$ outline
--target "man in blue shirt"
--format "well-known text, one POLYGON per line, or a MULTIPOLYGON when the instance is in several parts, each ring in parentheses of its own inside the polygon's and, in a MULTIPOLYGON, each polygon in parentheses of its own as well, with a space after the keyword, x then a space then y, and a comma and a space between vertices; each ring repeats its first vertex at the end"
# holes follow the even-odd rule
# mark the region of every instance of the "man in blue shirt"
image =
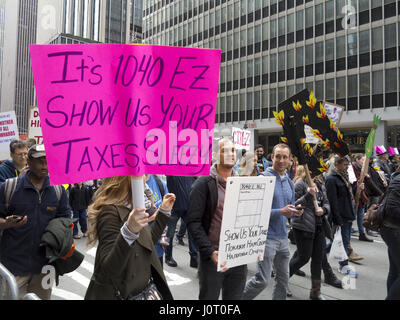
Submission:
MULTIPOLYGON (((168 193, 169 192, 166 183, 159 178, 158 176, 154 175, 145 175, 146 184, 147 184, 153 193, 153 195, 154 205, 158 208, 161 206, 164 195, 168 193)), ((163 246, 160 242, 161 238, 155 245, 156 252, 157 250, 157 255, 160 260, 162 267, 163 265, 163 258, 165 250, 163 246)))
POLYGON ((61 217, 70 218, 71 210, 68 204, 68 198, 64 188, 60 188, 61 192, 60 199, 57 195, 56 188, 50 185, 44 146, 34 145, 28 151, 28 163, 29 169, 26 174, 18 178, 16 188, 10 199, 8 206, 6 207, 5 183, 0 186, 0 229, 4 230, 0 248, 0 261, 16 278, 18 284, 20 299, 28 292, 36 293, 41 299, 50 299, 51 293, 51 288, 47 289, 42 286, 42 280, 48 273, 42 273, 42 268, 48 263, 45 247, 40 241, 47 226, 52 219, 61 217))
POLYGON ((257 175, 260 175, 264 173, 268 167, 272 166, 271 165, 268 160, 264 157, 264 147, 260 144, 259 144, 255 146, 255 154, 256 154, 258 159, 257 164, 257 175))
POLYGON ((299 216, 303 213, 302 209, 294 207, 295 199, 295 191, 293 183, 285 171, 290 164, 291 154, 289 147, 285 144, 279 144, 273 147, 272 156, 273 166, 266 169, 265 176, 276 176, 276 181, 275 186, 268 232, 263 261, 258 261, 256 275, 247 281, 243 294, 243 299, 246 300, 254 299, 258 294, 262 292, 269 282, 271 277, 271 273, 274 265, 276 274, 276 283, 273 292, 272 300, 285 300, 288 287, 290 254, 287 227, 287 218, 294 216, 299 216))
POLYGON ((20 140, 15 140, 10 143, 10 156, 12 160, 7 160, 0 165, 0 185, 6 181, 4 180, 11 178, 19 176, 21 170, 25 167, 27 163, 28 149, 27 145, 24 141, 20 140))

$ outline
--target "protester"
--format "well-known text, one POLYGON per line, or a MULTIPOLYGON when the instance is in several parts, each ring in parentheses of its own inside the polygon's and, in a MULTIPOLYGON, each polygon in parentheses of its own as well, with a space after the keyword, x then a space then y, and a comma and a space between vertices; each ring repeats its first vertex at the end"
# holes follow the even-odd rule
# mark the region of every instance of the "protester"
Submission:
POLYGON ((304 212, 299 206, 295 209, 295 192, 294 185, 285 172, 290 164, 291 153, 289 147, 285 144, 279 144, 273 147, 272 156, 272 167, 268 168, 264 174, 266 176, 274 176, 276 179, 271 212, 263 261, 257 262, 257 268, 256 275, 247 281, 243 294, 243 299, 246 300, 254 299, 268 284, 271 278, 271 273, 274 265, 276 282, 273 292, 272 299, 277 300, 285 300, 287 295, 289 274, 289 261, 290 257, 288 236, 287 229, 287 218, 300 215, 304 212))
MULTIPOLYGON (((341 232, 343 243, 348 255, 349 259, 356 261, 363 259, 350 249, 350 245, 352 221, 355 221, 354 202, 354 197, 351 184, 350 184, 347 171, 350 164, 350 160, 347 156, 342 158, 336 155, 334 161, 335 167, 327 178, 326 183, 327 194, 331 209, 333 223, 337 226, 341 226, 341 232)), ((343 274, 352 276, 353 277, 357 277, 358 273, 348 266, 348 259, 339 262, 339 272, 343 274)), ((363 185, 359 186, 363 189, 363 185)))
MULTIPOLYGON (((187 219, 187 212, 189 204, 189 198, 191 187, 195 180, 195 177, 175 176, 167 176, 167 184, 169 191, 173 193, 178 195, 177 199, 172 210, 171 218, 168 224, 167 237, 169 244, 166 248, 165 255, 165 260, 166 264, 172 267, 177 267, 177 262, 173 258, 172 254, 173 252, 173 240, 178 220, 181 219, 181 223, 185 224, 185 220, 187 219)), ((197 249, 193 241, 191 234, 189 232, 188 236, 189 244, 190 267, 197 268, 198 266, 198 256, 197 249)))
POLYGON ((26 168, 28 153, 28 149, 27 145, 24 141, 20 140, 14 140, 9 144, 10 150, 10 156, 12 160, 7 160, 0 165, 0 185, 6 181, 4 180, 11 178, 19 176, 22 169, 26 168))
POLYGON ((259 175, 263 173, 267 168, 271 166, 271 164, 264 156, 264 147, 260 144, 259 144, 255 146, 255 153, 257 156, 257 175, 259 175))
POLYGON ((383 172, 388 184, 390 183, 392 171, 390 166, 389 163, 389 155, 385 147, 383 146, 375 146, 375 152, 378 158, 376 160, 375 165, 377 168, 383 172))
POLYGON ((183 239, 187 233, 187 227, 185 222, 181 219, 180 222, 178 233, 176 234, 177 240, 179 244, 180 245, 185 246, 185 243, 183 239))
POLYGON ((240 160, 240 166, 237 171, 240 176, 257 176, 257 155, 251 152, 247 152, 244 157, 240 160))
POLYGON ((41 242, 41 238, 51 220, 59 217, 70 218, 71 210, 68 204, 68 199, 64 188, 50 185, 44 146, 34 145, 28 150, 28 171, 24 176, 17 178, 15 188, 12 194, 6 194, 5 188, 9 181, 0 186, 0 229, 4 230, 1 245, 1 251, 0 261, 16 278, 18 285, 20 298, 31 292, 37 294, 42 300, 50 300, 52 288, 43 288, 42 281, 47 273, 41 273, 43 266, 48 264, 45 247, 41 242))
POLYGON ((386 284, 387 286, 387 300, 400 300, 400 222, 400 175, 394 178, 389 186, 385 200, 386 202, 384 208, 384 218, 383 225, 380 230, 381 235, 388 248, 389 266, 389 271, 386 284))
MULTIPOLYGON (((152 192, 152 202, 156 208, 159 208, 162 203, 163 197, 169 192, 166 183, 162 180, 156 175, 145 175, 144 178, 145 182, 149 187, 152 192)), ((165 233, 165 229, 158 242, 155 245, 156 251, 162 266, 163 266, 163 260, 165 251, 164 246, 168 244, 164 242, 164 236, 166 239, 165 233)))
POLYGON ((325 189, 316 179, 311 186, 307 184, 306 177, 305 166, 298 166, 296 174, 294 178, 295 188, 295 195, 296 205, 301 205, 304 210, 303 216, 298 217, 294 216, 291 219, 297 246, 297 250, 290 261, 290 277, 299 269, 307 263, 311 259, 311 277, 312 287, 310 293, 310 299, 315 300, 326 300, 321 294, 321 274, 322 262, 324 251, 324 244, 325 232, 323 226, 323 220, 322 216, 329 214, 330 208, 325 189), (316 197, 318 208, 314 204, 314 197, 316 197))
MULTIPOLYGON (((365 186, 365 190, 360 193, 359 201, 358 205, 357 214, 357 221, 359 236, 359 241, 373 242, 373 240, 368 238, 366 235, 362 222, 370 197, 382 197, 383 193, 375 184, 370 178, 369 174, 367 174, 364 179, 365 186)), ((366 158, 364 154, 356 154, 354 158, 355 161, 352 163, 352 167, 357 180, 353 184, 353 193, 356 194, 357 187, 359 182, 363 165, 366 158)))
POLYGON ((95 195, 94 203, 88 207, 90 226, 88 234, 88 244, 93 245, 98 241, 93 275, 84 299, 96 300, 128 299, 141 293, 153 282, 164 300, 173 298, 169 289, 159 260, 154 245, 159 239, 169 220, 170 212, 175 201, 175 195, 167 194, 163 197, 162 204, 153 215, 154 223, 149 227, 150 217, 145 208, 139 208, 133 209, 131 183, 131 176, 119 176, 105 179, 95 195))
POLYGON ((236 156, 233 142, 228 138, 222 138, 213 146, 217 159, 216 164, 211 167, 210 176, 198 178, 193 184, 189 199, 189 208, 187 214, 187 224, 188 230, 193 238, 195 244, 199 251, 200 257, 198 274, 199 278, 199 300, 217 300, 222 289, 222 300, 239 300, 241 298, 247 275, 247 265, 243 265, 231 268, 223 268, 222 272, 217 272, 219 242, 225 198, 226 182, 228 177, 238 175, 233 169, 236 156))
POLYGON ((78 220, 74 223, 73 236, 74 239, 79 239, 82 237, 78 233, 78 222, 82 233, 84 237, 86 237, 87 227, 87 209, 91 201, 91 195, 90 191, 88 187, 82 183, 77 183, 70 189, 69 199, 70 205, 72 209, 73 213, 73 218, 78 220))

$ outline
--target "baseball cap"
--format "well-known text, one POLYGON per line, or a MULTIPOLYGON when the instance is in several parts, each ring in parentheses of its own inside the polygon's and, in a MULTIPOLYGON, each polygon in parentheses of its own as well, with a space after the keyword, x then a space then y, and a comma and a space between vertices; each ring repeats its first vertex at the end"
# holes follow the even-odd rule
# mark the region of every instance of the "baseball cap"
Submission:
POLYGON ((29 147, 28 154, 28 158, 36 158, 45 157, 46 155, 44 145, 34 144, 30 149, 29 147))

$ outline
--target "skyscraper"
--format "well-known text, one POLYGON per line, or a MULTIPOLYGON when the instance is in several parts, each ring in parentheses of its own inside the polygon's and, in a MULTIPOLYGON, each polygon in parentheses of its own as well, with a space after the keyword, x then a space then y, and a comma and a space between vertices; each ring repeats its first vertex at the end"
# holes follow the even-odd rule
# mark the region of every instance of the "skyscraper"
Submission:
POLYGON ((228 130, 232 127, 250 127, 254 133, 255 143, 262 143, 268 152, 279 141, 281 129, 274 121, 273 113, 280 102, 306 87, 314 92, 318 100, 324 100, 346 107, 340 126, 346 140, 353 151, 362 151, 375 113, 384 119, 378 129, 376 140, 378 144, 400 146, 400 1, 392 0, 212 0, 145 0, 143 10, 144 42, 152 44, 222 49, 222 59, 216 121, 216 131, 228 130))

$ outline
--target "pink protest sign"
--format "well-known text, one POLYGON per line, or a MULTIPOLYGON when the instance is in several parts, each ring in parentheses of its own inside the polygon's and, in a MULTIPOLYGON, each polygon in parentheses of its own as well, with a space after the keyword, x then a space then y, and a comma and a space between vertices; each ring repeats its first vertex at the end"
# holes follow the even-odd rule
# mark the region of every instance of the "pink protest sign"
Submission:
POLYGON ((51 184, 71 183, 113 176, 127 175, 158 174, 195 176, 209 174, 217 95, 221 50, 140 45, 98 44, 79 45, 30 45, 34 79, 51 184))

